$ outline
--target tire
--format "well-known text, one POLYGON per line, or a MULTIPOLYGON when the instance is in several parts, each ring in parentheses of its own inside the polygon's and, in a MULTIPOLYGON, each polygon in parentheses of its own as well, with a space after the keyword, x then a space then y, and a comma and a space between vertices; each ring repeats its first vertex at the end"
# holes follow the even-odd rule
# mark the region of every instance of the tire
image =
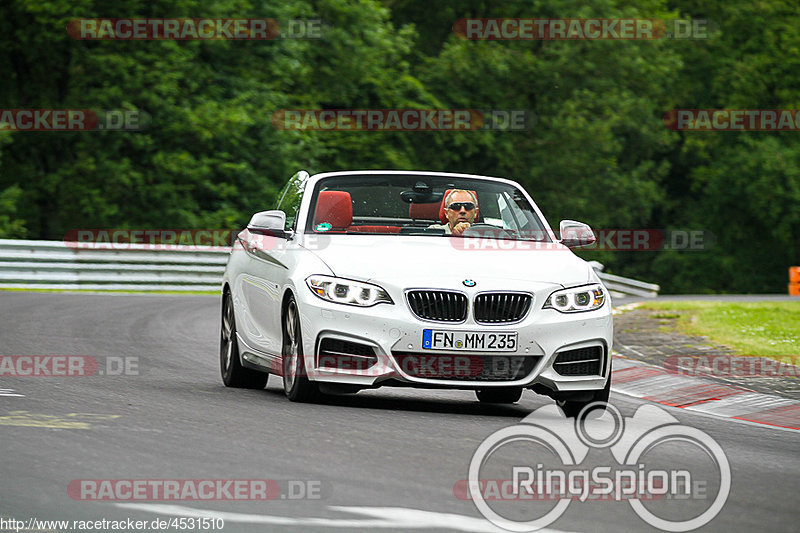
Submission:
MULTIPOLYGON (((594 392, 593 396, 587 400, 576 401, 572 400, 556 400, 557 404, 568 418, 576 418, 584 408, 591 403, 598 402, 608 403, 610 394, 611 380, 611 375, 609 375, 606 385, 603 389, 594 392)), ((598 405, 590 411, 596 415, 600 415, 605 411, 605 407, 598 405)))
POLYGON ((520 387, 509 387, 505 388, 497 388, 479 389, 475 391, 478 400, 482 403, 505 404, 512 404, 517 402, 521 398, 523 389, 520 387))
POLYGON ((292 402, 311 402, 317 400, 320 395, 318 385, 308 379, 305 371, 301 328, 298 308, 294 297, 290 294, 283 317, 283 345, 282 349, 283 359, 283 382, 285 395, 292 402))
POLYGON ((222 380, 227 387, 257 389, 264 389, 270 374, 246 368, 241 365, 237 339, 233 303, 230 292, 226 291, 223 295, 220 346, 220 367, 222 380))

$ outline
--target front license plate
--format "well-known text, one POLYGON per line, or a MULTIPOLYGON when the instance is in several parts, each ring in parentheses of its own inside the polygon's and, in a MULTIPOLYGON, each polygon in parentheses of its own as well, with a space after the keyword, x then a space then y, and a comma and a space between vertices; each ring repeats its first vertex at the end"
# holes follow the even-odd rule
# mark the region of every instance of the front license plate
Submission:
POLYGON ((492 352, 516 352, 518 332, 483 332, 453 331, 429 329, 423 329, 422 349, 465 351, 492 352))

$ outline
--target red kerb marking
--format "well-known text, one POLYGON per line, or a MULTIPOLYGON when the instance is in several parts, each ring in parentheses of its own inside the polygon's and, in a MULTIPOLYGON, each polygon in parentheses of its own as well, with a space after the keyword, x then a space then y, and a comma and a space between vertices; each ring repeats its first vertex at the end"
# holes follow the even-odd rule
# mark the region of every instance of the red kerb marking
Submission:
POLYGON ((664 371, 658 369, 642 368, 629 368, 625 369, 613 371, 613 384, 625 383, 642 379, 652 376, 665 374, 664 371))
POLYGON ((792 429, 800 430, 800 405, 792 405, 774 408, 764 411, 733 417, 742 420, 770 425, 792 429))
POLYGON ((710 384, 701 384, 682 388, 667 392, 660 396, 650 396, 643 399, 675 407, 685 407, 743 393, 745 390, 725 386, 710 384))

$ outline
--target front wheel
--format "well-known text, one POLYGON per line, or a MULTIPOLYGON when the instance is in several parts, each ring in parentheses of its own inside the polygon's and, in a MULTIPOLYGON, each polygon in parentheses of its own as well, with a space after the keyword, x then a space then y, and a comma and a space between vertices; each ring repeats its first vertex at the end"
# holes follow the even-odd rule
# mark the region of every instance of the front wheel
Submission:
POLYGON ((479 389, 475 391, 478 400, 482 403, 511 404, 516 403, 522 396, 522 387, 509 387, 507 388, 495 388, 479 389))
POLYGON ((567 417, 576 418, 584 408, 590 404, 597 402, 603 402, 593 408, 591 412, 600 415, 605 411, 605 404, 609 401, 611 381, 611 375, 609 375, 606 385, 603 389, 594 392, 590 399, 586 400, 557 400, 556 403, 562 410, 567 417))
POLYGON ((299 402, 306 402, 313 401, 319 397, 319 391, 317 384, 309 380, 306 375, 304 360, 302 337, 298 308, 294 296, 289 296, 283 319, 283 382, 285 394, 290 401, 299 402))

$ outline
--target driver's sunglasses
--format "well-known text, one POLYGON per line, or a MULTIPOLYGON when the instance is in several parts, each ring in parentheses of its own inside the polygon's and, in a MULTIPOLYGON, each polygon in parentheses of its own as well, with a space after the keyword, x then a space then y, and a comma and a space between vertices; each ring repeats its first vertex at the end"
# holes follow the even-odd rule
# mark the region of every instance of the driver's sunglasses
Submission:
POLYGON ((467 211, 472 211, 475 207, 475 202, 453 202, 446 207, 455 211, 459 211, 463 207, 467 211))

